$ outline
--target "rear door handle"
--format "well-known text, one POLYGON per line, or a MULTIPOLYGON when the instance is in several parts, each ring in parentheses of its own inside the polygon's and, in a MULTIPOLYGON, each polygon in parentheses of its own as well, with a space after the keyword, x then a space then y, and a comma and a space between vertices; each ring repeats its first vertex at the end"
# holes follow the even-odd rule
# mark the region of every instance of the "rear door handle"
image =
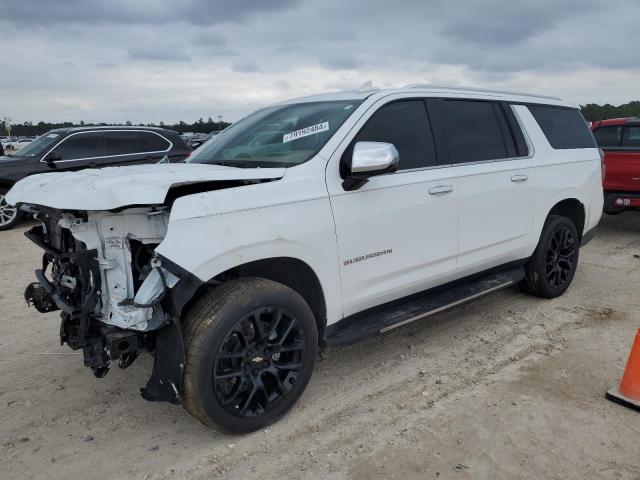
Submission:
POLYGON ((514 182, 523 182, 528 180, 528 176, 525 174, 516 174, 511 177, 511 181, 514 182))
POLYGON ((454 188, 453 187, 452 185, 439 185, 441 186, 436 186, 429 189, 429 194, 432 195, 437 195, 444 194, 452 192, 454 188))

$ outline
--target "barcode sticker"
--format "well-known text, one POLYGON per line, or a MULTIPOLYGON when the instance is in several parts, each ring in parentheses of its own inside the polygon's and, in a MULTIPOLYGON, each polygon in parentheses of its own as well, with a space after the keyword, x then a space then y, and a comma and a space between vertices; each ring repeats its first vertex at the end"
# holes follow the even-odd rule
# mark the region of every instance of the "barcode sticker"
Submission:
POLYGON ((283 138, 283 144, 297 139, 316 134, 329 130, 329 122, 323 122, 325 123, 318 124, 301 129, 284 135, 283 138))

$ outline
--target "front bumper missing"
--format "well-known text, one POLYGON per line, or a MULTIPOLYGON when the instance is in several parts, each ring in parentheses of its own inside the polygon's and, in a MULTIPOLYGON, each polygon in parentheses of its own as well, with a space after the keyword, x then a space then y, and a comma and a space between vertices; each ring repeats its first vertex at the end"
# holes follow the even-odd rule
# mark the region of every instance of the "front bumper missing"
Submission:
POLYGON ((25 298, 28 303, 35 303, 34 293, 38 292, 40 305, 33 305, 40 311, 52 303, 61 311, 60 344, 67 343, 71 349, 83 349, 85 367, 90 367, 97 377, 103 377, 108 372, 109 356, 104 348, 105 340, 101 330, 97 325, 93 325, 92 315, 100 301, 101 276, 96 250, 89 250, 66 253, 62 252, 46 242, 43 227, 38 225, 24 234, 45 251, 42 262, 42 268, 35 271, 37 283, 29 285, 25 292, 25 298), (78 268, 82 293, 79 304, 70 303, 58 286, 49 280, 45 274, 50 264, 57 262, 60 265, 68 262, 78 268))
MULTIPOLYGON (((25 233, 28 238, 46 251, 43 257, 42 268, 35 271, 35 275, 38 283, 59 309, 73 320, 78 320, 80 325, 78 342, 82 343, 86 335, 88 326, 88 318, 98 304, 101 279, 96 250, 91 250, 68 253, 63 253, 46 243, 44 239, 44 230, 42 226, 33 228, 25 233), (57 287, 47 279, 45 273, 52 260, 60 262, 68 261, 79 268, 81 278, 89 280, 90 288, 83 294, 81 305, 73 305, 66 302, 57 287)), ((61 337, 61 342, 64 343, 65 339, 61 337)))
POLYGON ((163 266, 181 280, 170 290, 163 300, 162 305, 167 325, 155 333, 154 364, 152 374, 145 387, 141 389, 142 397, 150 401, 165 401, 176 404, 182 402, 182 380, 186 358, 185 345, 182 333, 183 329, 180 319, 185 306, 195 296, 196 292, 204 283, 195 276, 160 255, 161 262, 163 266))
POLYGON ((101 301, 101 273, 96 249, 69 253, 61 252, 46 242, 43 227, 37 226, 24 234, 44 250, 42 268, 35 271, 38 283, 30 285, 24 297, 33 299, 35 291, 44 298, 42 305, 46 312, 54 310, 52 303, 61 311, 60 339, 62 344, 66 343, 73 349, 83 348, 85 365, 91 368, 97 377, 103 377, 108 371, 110 361, 118 359, 121 368, 127 368, 136 357, 139 349, 144 349, 153 353, 154 357, 153 371, 145 387, 140 390, 143 398, 152 401, 166 401, 172 403, 182 403, 182 378, 185 362, 185 349, 180 318, 183 308, 203 283, 199 279, 166 259, 161 259, 164 267, 179 278, 178 282, 169 290, 158 306, 154 307, 163 318, 163 326, 151 332, 132 331, 104 324, 95 310, 101 301), (58 286, 49 280, 45 274, 50 264, 56 262, 69 262, 78 267, 82 278, 87 281, 80 300, 77 305, 68 302, 58 286))

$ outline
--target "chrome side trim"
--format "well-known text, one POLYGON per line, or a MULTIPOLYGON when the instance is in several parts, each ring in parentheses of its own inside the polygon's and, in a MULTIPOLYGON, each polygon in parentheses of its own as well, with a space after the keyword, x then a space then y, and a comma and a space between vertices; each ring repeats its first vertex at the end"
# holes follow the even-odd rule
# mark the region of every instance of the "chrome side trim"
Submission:
POLYGON ((103 129, 99 130, 89 130, 72 133, 64 138, 53 147, 40 159, 40 163, 50 163, 45 161, 45 159, 54 149, 73 136, 91 133, 114 132, 137 132, 152 133, 160 137, 169 143, 169 148, 165 150, 124 154, 99 156, 100 157, 90 157, 75 159, 56 161, 52 163, 62 163, 100 159, 104 159, 122 157, 132 155, 144 155, 164 153, 168 152, 173 148, 173 144, 169 139, 157 132, 149 130, 139 129, 128 129, 124 130, 120 129, 103 129))

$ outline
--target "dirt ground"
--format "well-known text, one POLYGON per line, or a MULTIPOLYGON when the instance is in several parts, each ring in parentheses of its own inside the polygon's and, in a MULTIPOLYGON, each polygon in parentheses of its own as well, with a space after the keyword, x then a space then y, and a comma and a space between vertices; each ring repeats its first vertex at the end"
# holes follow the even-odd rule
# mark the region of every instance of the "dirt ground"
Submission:
POLYGON ((604 392, 619 381, 640 317, 640 215, 629 213, 603 219, 598 236, 581 253, 581 263, 571 289, 561 298, 549 301, 528 297, 513 287, 367 342, 326 352, 298 406, 285 418, 268 429, 246 436, 228 436, 206 429, 178 406, 146 402, 137 394, 151 370, 151 358, 142 358, 126 371, 113 368, 104 380, 95 379, 82 365, 81 355, 59 345, 57 313, 42 315, 27 307, 21 295, 39 261, 39 250, 21 235, 26 227, 0 233, 0 479, 193 479, 226 478, 429 479, 433 478, 640 479, 640 414, 605 400, 604 392))

